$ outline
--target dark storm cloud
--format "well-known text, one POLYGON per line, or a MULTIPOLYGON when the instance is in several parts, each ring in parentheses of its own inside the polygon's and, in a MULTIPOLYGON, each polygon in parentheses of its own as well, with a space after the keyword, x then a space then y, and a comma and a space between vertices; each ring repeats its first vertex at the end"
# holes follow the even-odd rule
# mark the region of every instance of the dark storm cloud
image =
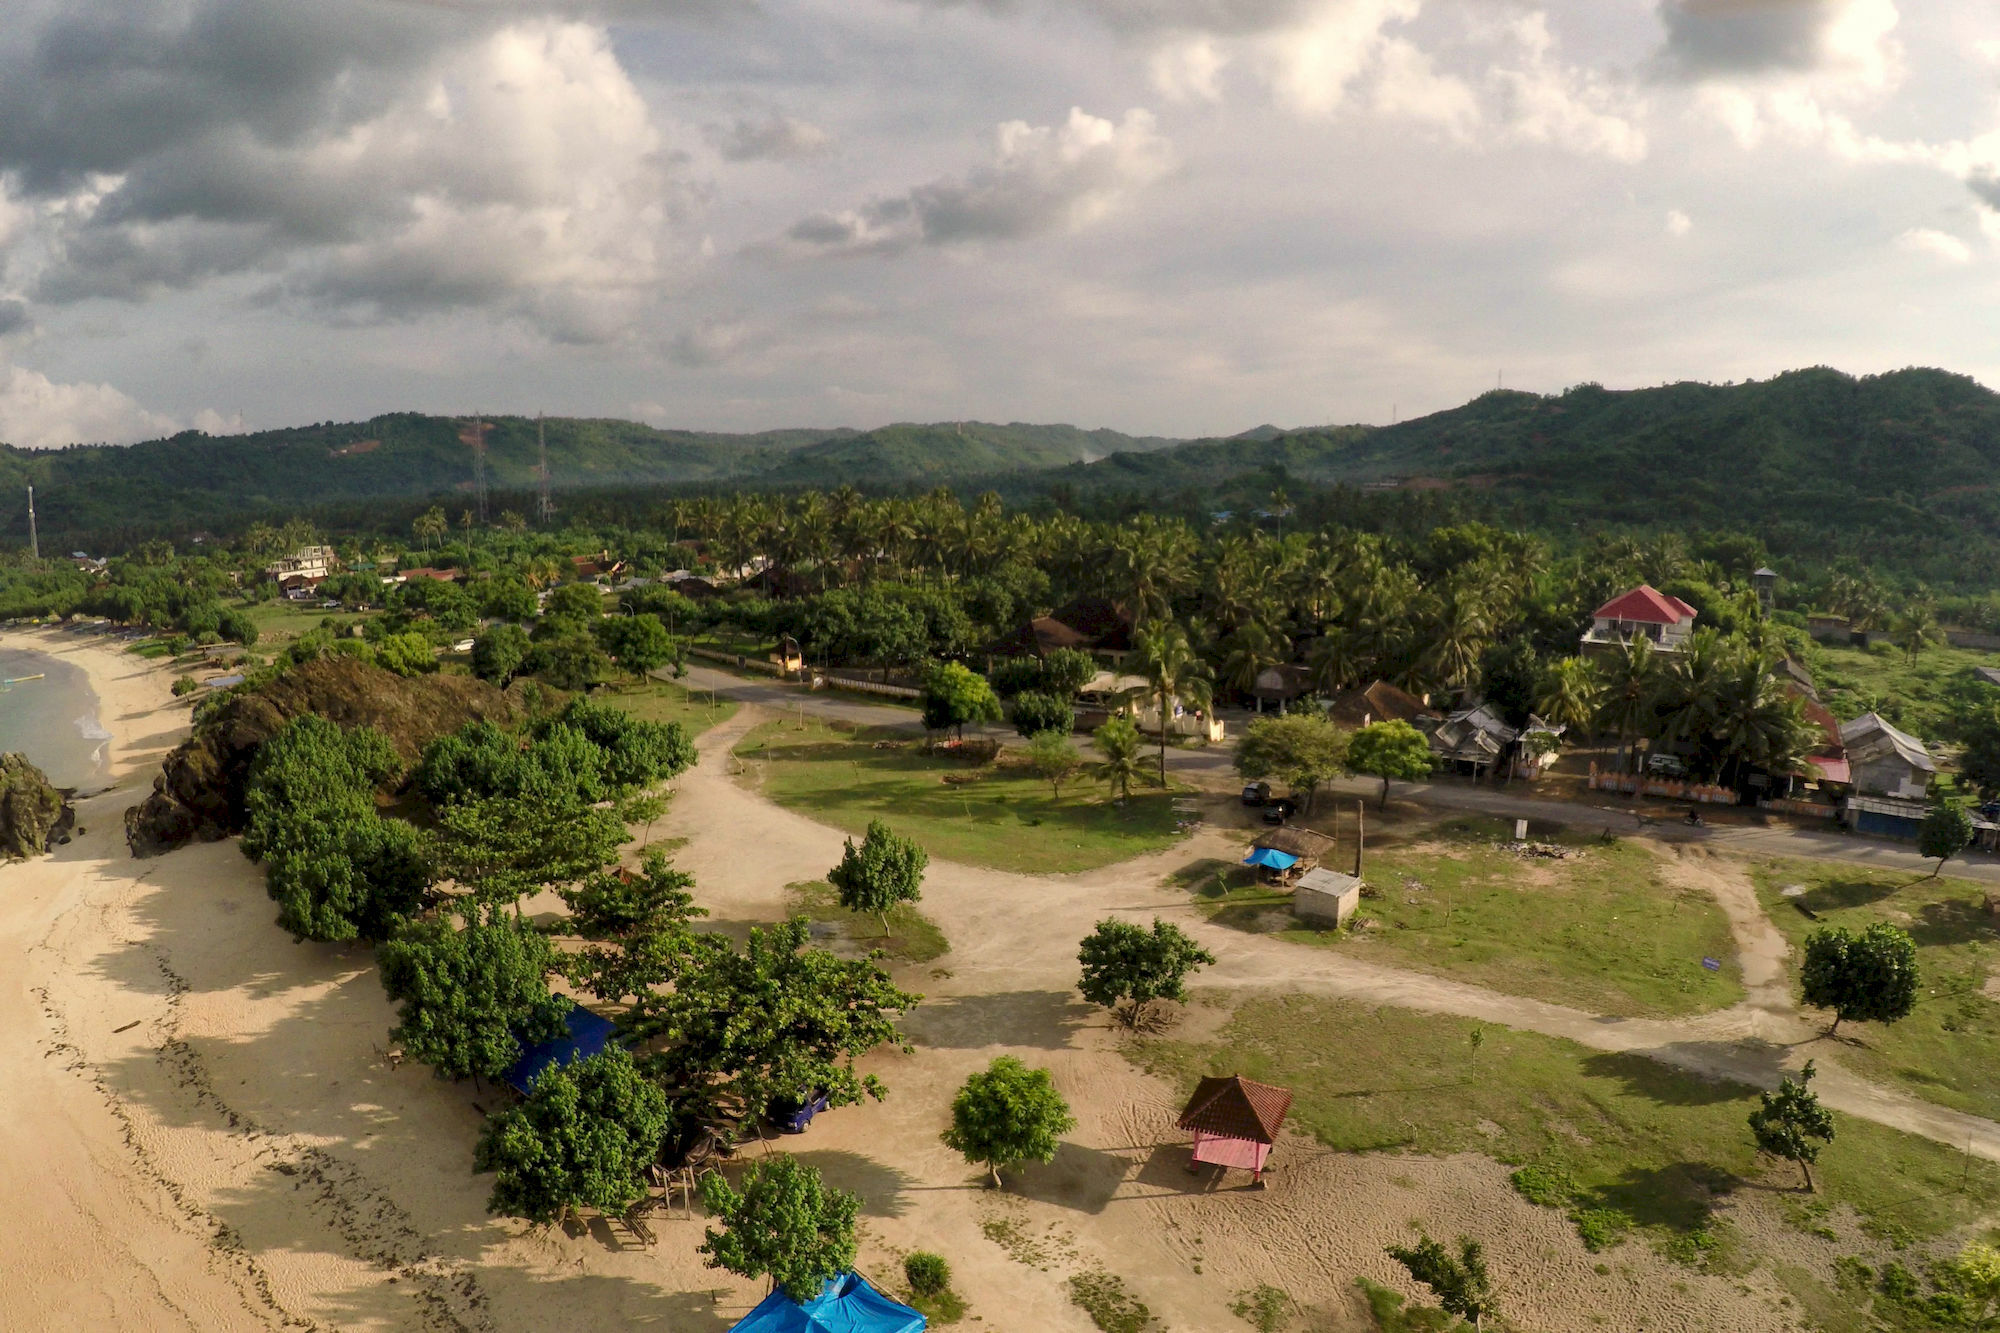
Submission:
POLYGON ((1658 12, 1667 34, 1660 58, 1669 73, 1693 79, 1780 70, 1807 72, 1820 67, 1826 59, 1825 38, 1828 30, 1847 6, 1847 0, 1663 0, 1658 12))

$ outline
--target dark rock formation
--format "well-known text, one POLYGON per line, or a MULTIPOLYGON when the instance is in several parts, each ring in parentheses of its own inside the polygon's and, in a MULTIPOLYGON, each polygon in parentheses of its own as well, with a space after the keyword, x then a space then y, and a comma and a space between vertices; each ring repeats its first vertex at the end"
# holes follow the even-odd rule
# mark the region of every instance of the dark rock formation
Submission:
POLYGON ((65 842, 75 815, 62 792, 52 786, 42 771, 21 753, 0 754, 0 854, 12 859, 43 855, 52 843, 65 842))
POLYGON ((295 717, 312 712, 346 727, 366 725, 383 732, 407 762, 414 762, 426 744, 474 719, 512 726, 526 715, 520 686, 506 692, 470 676, 440 675, 405 678, 348 657, 330 657, 298 665, 258 688, 228 698, 198 722, 194 735, 168 756, 149 799, 126 813, 128 842, 136 856, 154 855, 197 840, 213 841, 242 831, 245 784, 257 747, 295 717))

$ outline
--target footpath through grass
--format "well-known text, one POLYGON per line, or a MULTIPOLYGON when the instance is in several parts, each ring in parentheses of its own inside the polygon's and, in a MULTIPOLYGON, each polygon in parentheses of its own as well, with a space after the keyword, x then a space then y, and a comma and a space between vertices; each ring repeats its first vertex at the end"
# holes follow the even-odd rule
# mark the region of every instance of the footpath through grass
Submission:
POLYGON ((1729 1007, 1745 993, 1726 917, 1708 893, 1667 883, 1659 856, 1631 841, 1604 842, 1593 835, 1554 834, 1535 845, 1562 850, 1563 858, 1523 854, 1509 841, 1510 825, 1474 817, 1427 829, 1366 855, 1360 929, 1335 932, 1300 928, 1290 914, 1291 893, 1256 886, 1239 866, 1179 875, 1219 923, 1280 934, 1283 938, 1526 996, 1621 1016, 1673 1016, 1729 1007), (1715 972, 1702 967, 1704 957, 1722 964, 1715 972))
POLYGON ((1004 756, 999 763, 982 765, 923 751, 922 743, 901 732, 866 729, 808 718, 802 728, 796 720, 770 721, 751 730, 734 752, 763 794, 782 805, 852 833, 863 833, 871 820, 880 818, 939 858, 1023 873, 1077 873, 1164 849, 1179 837, 1170 796, 1156 789, 1137 789, 1122 807, 1108 799, 1104 786, 1081 777, 1066 785, 1058 802, 1047 784, 1004 756))
POLYGON ((913 904, 899 904, 887 913, 888 935, 882 933, 882 920, 873 914, 852 912, 841 905, 835 887, 823 880, 797 882, 787 886, 793 913, 833 926, 848 943, 862 951, 880 950, 891 957, 912 963, 927 963, 948 953, 950 946, 942 931, 913 904))
POLYGON ((1753 868, 1759 897, 1771 919, 1794 945, 1789 965, 1795 985, 1805 937, 1821 926, 1840 926, 1856 932, 1879 920, 1907 929, 1917 944, 1922 987, 1913 1014, 1894 1024, 1842 1024, 1832 1058, 1866 1078, 1900 1085, 1926 1100, 1990 1118, 2000 1118, 2000 1004, 1986 991, 2000 957, 2000 920, 1984 912, 1985 887, 1974 882, 1799 860, 1770 860, 1753 868), (1809 920, 1801 906, 1819 917, 1809 920))
MULTIPOLYGON (((1292 1123, 1336 1150, 1483 1153, 1562 1184, 1560 1203, 1603 1245, 1637 1229, 1692 1263, 1714 1258, 1722 1244, 1710 1217, 1715 1204, 1740 1189, 1797 1190, 1799 1174, 1790 1163, 1759 1164, 1746 1123, 1757 1096, 1742 1085, 1706 1082, 1639 1056, 1594 1053, 1567 1041, 1436 1015, 1330 999, 1291 996, 1245 1002, 1213 1041, 1189 1043, 1165 1037, 1138 1040, 1129 1048, 1136 1062, 1189 1088, 1202 1075, 1238 1073, 1293 1089, 1292 1123)), ((1797 1195, 1803 1206, 1851 1204, 1871 1232, 1894 1243, 1925 1240, 1989 1218, 2000 1187, 2000 1166, 1850 1116, 1836 1115, 1837 1136, 1815 1170, 1820 1196, 1797 1195)))
POLYGON ((689 689, 676 683, 654 681, 636 686, 628 681, 603 687, 594 697, 597 701, 619 708, 639 720, 661 723, 680 723, 690 738, 696 737, 712 727, 730 719, 737 711, 738 703, 726 697, 712 698, 710 691, 689 689))

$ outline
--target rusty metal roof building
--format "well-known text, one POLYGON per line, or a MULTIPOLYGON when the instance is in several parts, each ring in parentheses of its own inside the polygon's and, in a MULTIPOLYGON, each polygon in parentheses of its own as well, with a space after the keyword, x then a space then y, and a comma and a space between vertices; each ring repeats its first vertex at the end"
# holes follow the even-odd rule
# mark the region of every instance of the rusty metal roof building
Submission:
POLYGON ((1292 1091, 1235 1076, 1203 1078, 1177 1123, 1179 1128, 1205 1135, 1271 1145, 1275 1142, 1293 1098, 1292 1091))

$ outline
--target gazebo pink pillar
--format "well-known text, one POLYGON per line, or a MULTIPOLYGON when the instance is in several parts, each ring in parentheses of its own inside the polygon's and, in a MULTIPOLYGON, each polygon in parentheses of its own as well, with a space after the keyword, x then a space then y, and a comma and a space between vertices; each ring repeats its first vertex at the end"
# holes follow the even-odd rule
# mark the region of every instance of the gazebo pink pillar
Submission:
POLYGON ((1194 1163, 1206 1163, 1234 1169, 1244 1169, 1253 1172, 1253 1182, 1261 1182, 1261 1170, 1271 1150, 1271 1145, 1244 1139, 1222 1136, 1194 1130, 1191 1171, 1194 1163))

